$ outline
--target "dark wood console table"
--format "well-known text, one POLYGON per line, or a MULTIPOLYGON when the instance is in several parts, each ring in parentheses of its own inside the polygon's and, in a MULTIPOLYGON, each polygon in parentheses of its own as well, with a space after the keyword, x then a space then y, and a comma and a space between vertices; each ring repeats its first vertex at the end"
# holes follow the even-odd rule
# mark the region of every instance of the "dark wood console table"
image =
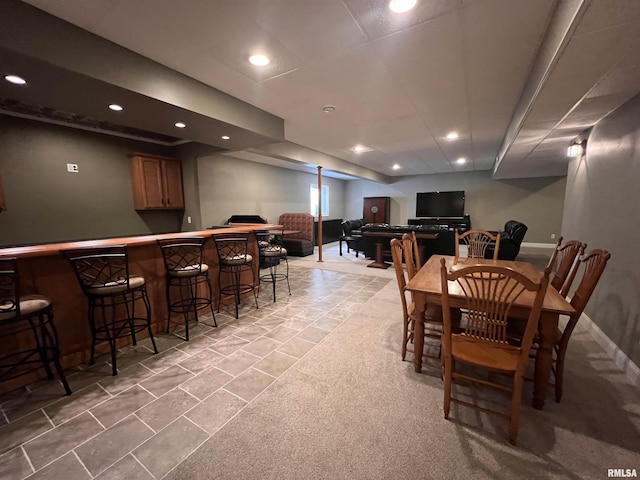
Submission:
POLYGON ((459 233, 463 233, 466 231, 471 229, 470 215, 465 215, 467 216, 455 218, 433 217, 408 219, 408 225, 425 225, 436 226, 451 230, 458 230, 459 233))
MULTIPOLYGON (((384 262, 383 255, 383 247, 382 238, 396 238, 400 239, 408 231, 395 231, 384 230, 380 231, 363 231, 362 236, 378 237, 375 246, 375 260, 366 267, 388 269, 391 264, 384 262)), ((426 233, 416 232, 416 239, 434 239, 438 238, 438 233, 426 233)))

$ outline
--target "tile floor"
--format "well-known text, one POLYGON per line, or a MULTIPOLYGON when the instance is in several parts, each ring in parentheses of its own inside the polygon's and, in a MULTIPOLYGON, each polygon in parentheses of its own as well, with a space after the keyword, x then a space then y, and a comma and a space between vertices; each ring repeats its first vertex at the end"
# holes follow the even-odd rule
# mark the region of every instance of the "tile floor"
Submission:
MULTIPOLYGON (((44 381, 21 390, 0 396, 0 478, 15 479, 160 479, 216 432, 346 319, 349 314, 392 280, 392 272, 358 268, 363 274, 312 268, 307 257, 306 263, 292 261, 290 275, 292 295, 287 295, 285 284, 278 284, 278 301, 274 304, 269 290, 260 297, 260 308, 256 310, 252 301, 244 301, 239 320, 233 318, 231 310, 217 314, 218 328, 209 327, 210 317, 190 329, 191 339, 188 343, 172 335, 159 335, 156 340, 160 354, 153 355, 146 341, 122 350, 118 358, 119 374, 112 378, 107 357, 98 359, 94 367, 80 366, 67 373, 73 395, 66 397, 59 382, 44 381)), ((342 266, 355 260, 351 257, 335 257, 342 266)))

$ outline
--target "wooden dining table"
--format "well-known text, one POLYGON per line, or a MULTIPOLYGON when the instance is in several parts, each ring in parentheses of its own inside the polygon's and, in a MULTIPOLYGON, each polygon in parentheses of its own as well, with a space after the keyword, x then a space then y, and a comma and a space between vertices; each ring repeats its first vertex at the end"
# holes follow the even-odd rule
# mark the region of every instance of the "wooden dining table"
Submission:
MULTIPOLYGON (((495 265, 512 268, 537 281, 544 275, 528 262, 500 260, 458 258, 452 256, 432 255, 407 285, 405 289, 411 292, 415 303, 415 313, 414 352, 422 352, 424 343, 424 314, 427 304, 442 304, 441 266, 441 258, 446 259, 446 268, 449 270, 475 264, 495 265)), ((552 357, 553 347, 557 339, 559 315, 568 315, 574 312, 573 306, 549 284, 544 299, 538 329, 540 344, 536 351, 534 374, 534 388, 532 405, 537 409, 543 409, 553 361, 552 357)), ((531 293, 520 298, 512 308, 511 315, 517 318, 527 318, 535 295, 531 293)), ((457 282, 449 282, 449 290, 450 304, 452 308, 463 308, 467 307, 465 296, 457 282)), ((414 358, 414 370, 419 373, 422 367, 422 355, 416 354, 414 358)))

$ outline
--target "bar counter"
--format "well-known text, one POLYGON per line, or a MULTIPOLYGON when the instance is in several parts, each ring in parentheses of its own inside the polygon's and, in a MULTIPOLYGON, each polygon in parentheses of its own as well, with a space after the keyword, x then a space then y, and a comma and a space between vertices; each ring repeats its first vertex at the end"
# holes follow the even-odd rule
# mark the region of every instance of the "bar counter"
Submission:
MULTIPOLYGON (((5 248, 0 248, 0 257, 17 257, 22 295, 33 293, 45 295, 53 302, 54 322, 59 334, 62 365, 65 369, 89 361, 91 338, 87 316, 87 300, 80 287, 69 263, 59 251, 67 249, 127 244, 128 250, 130 275, 144 276, 151 307, 152 326, 154 333, 166 332, 167 308, 165 292, 165 270, 161 252, 156 240, 171 238, 201 237, 238 232, 249 233, 249 252, 253 257, 254 278, 259 282, 259 260, 257 243, 255 239, 255 232, 281 226, 260 224, 246 224, 229 227, 187 232, 139 236, 5 248)), ((218 261, 213 241, 209 240, 205 248, 205 261, 208 265, 215 303, 217 308, 218 276, 218 261)), ((34 381, 39 376, 31 374, 0 384, 0 393, 11 390, 34 381)), ((109 351, 108 342, 99 342, 96 347, 96 357, 109 351)), ((117 346, 121 347, 130 343, 130 338, 122 338, 117 346)), ((183 321, 180 315, 171 326, 177 326, 183 321)), ((247 271, 246 283, 254 283, 247 271)), ((222 303, 233 302, 232 298, 223 298, 222 303)), ((0 348, 7 349, 0 337, 0 348)), ((140 332, 139 339, 145 338, 145 332, 140 332)), ((44 377, 44 368, 41 372, 40 378, 44 377)), ((204 309, 202 315, 209 311, 204 309)))

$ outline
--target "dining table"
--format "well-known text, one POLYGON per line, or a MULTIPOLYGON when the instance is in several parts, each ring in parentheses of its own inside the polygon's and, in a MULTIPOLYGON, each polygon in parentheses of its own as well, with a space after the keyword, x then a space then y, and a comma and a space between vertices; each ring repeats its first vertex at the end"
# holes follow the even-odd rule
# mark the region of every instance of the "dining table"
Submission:
MULTIPOLYGON (((424 343, 424 313, 428 304, 442 305, 441 259, 445 258, 447 271, 466 266, 481 264, 508 267, 520 272, 532 280, 539 281, 544 274, 529 262, 470 258, 459 258, 454 256, 432 255, 407 284, 406 290, 411 292, 415 305, 414 352, 422 352, 424 343)), ((557 340, 559 316, 572 314, 574 310, 570 303, 557 291, 550 284, 545 294, 538 326, 539 344, 535 356, 534 374, 533 407, 540 410, 544 407, 547 389, 553 365, 553 348, 557 340)), ((535 295, 532 292, 521 296, 513 306, 510 315, 516 318, 527 318, 531 309, 535 295)), ((449 281, 448 288, 451 308, 463 308, 467 307, 465 295, 458 283, 449 281)), ((422 355, 416 354, 414 358, 414 371, 420 373, 422 368, 422 355)))

